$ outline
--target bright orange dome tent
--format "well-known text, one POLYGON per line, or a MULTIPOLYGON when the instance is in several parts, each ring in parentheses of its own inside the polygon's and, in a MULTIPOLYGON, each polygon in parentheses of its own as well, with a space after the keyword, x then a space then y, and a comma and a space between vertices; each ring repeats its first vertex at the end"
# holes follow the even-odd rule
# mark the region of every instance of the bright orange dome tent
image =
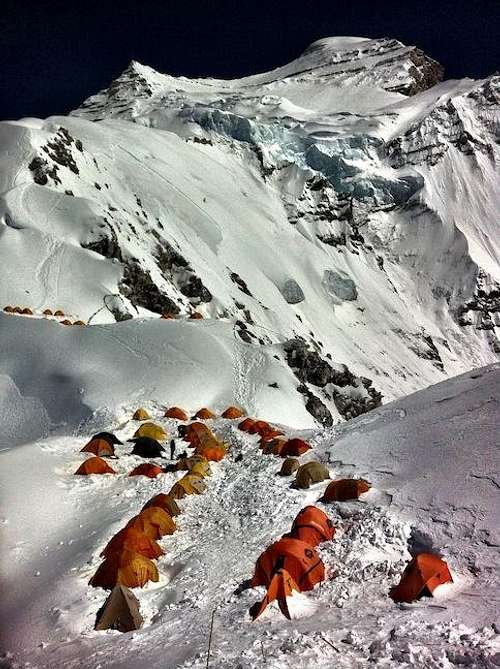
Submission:
POLYGON ((143 463, 134 468, 129 474, 129 477, 138 476, 145 476, 153 479, 162 473, 162 469, 157 465, 150 463, 143 463))
POLYGON ((185 421, 189 420, 187 413, 179 407, 171 407, 165 411, 164 416, 168 418, 177 419, 175 420, 185 421))
POLYGON ((248 434, 257 434, 262 437, 267 434, 273 431, 273 429, 270 424, 266 421, 260 420, 256 420, 248 429, 248 434))
POLYGON ((245 415, 243 411, 240 409, 234 406, 229 406, 221 415, 221 417, 227 419, 235 419, 243 417, 245 415))
POLYGON ((94 455, 103 457, 115 455, 114 446, 107 441, 103 439, 99 438, 93 438, 82 448, 80 452, 93 453, 94 455))
POLYGON ((290 575, 301 591, 308 591, 313 589, 315 585, 325 579, 325 571, 323 563, 315 549, 305 542, 294 538, 285 537, 272 544, 261 554, 257 561, 254 575, 251 582, 252 587, 262 585, 268 588, 277 569, 285 569, 290 575))
POLYGON ((321 501, 325 502, 340 501, 346 501, 356 499, 362 494, 368 491, 371 487, 369 483, 362 479, 339 479, 331 482, 326 488, 321 501))
POLYGON ((193 417, 193 419, 205 420, 212 419, 216 418, 216 415, 206 407, 204 407, 199 410, 196 413, 193 417))
POLYGON ((75 475, 109 474, 117 474, 101 457, 96 456, 88 459, 82 463, 75 473, 75 475))
POLYGON ((396 602, 405 602, 410 603, 422 597, 431 595, 437 586, 454 581, 453 580, 447 564, 438 555, 427 553, 423 553, 416 556, 407 566, 402 575, 400 582, 390 593, 391 598, 396 602))
POLYGON ((239 430, 246 432, 248 432, 250 428, 254 425, 256 421, 253 419, 249 417, 248 417, 241 421, 237 426, 239 430))
POLYGON ((296 457, 300 456, 308 451, 312 448, 308 443, 301 439, 297 438, 294 438, 287 441, 280 453, 281 457, 296 457))
POLYGON ((24 308, 23 308, 21 313, 24 315, 33 315, 33 311, 30 308, 26 307, 24 308))
POLYGON ((155 506, 151 506, 142 510, 139 514, 131 519, 128 523, 126 527, 131 527, 142 532, 152 539, 156 540, 165 535, 170 535, 174 533, 176 529, 175 523, 172 517, 165 511, 161 508, 155 506))
POLYGON ((111 589, 118 583, 130 588, 139 587, 143 587, 148 581, 159 582, 159 577, 158 570, 153 562, 148 558, 133 551, 124 549, 123 551, 112 554, 101 563, 96 572, 88 583, 94 587, 101 587, 105 589, 111 589))
POLYGON ((291 531, 288 536, 298 539, 313 547, 317 547, 320 543, 334 539, 335 528, 326 514, 321 510, 314 506, 307 506, 300 511, 293 522, 291 531))
POLYGON ((133 551, 151 559, 155 559, 164 554, 164 552, 158 544, 152 539, 142 532, 132 527, 125 527, 118 532, 108 543, 100 555, 103 557, 108 557, 114 553, 123 551, 124 549, 133 551))
POLYGON ((53 314, 52 310, 47 308, 43 311, 43 315, 48 316, 52 316, 53 314))

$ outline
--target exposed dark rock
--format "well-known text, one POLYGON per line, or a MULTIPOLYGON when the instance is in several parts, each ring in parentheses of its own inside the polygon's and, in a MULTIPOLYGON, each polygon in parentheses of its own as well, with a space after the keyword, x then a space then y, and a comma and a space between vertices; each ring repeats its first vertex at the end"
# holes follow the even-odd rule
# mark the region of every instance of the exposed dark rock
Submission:
POLYGON ((322 425, 325 427, 329 427, 333 425, 333 419, 331 414, 325 404, 304 385, 302 384, 297 387, 298 392, 304 395, 306 399, 305 406, 306 410, 322 425))
POLYGON ((246 294, 251 297, 253 297, 253 296, 244 280, 235 272, 231 272, 230 275, 231 280, 237 285, 240 290, 246 294))
POLYGON ((299 284, 293 279, 289 279, 283 284, 281 292, 284 298, 288 304, 297 304, 304 301, 305 297, 303 292, 299 284))
POLYGON ((192 299, 195 298, 202 302, 210 302, 212 299, 212 295, 208 289, 203 284, 200 278, 193 274, 188 277, 186 281, 179 285, 179 289, 182 294, 192 299))
POLYGON ((124 275, 120 287, 120 292, 125 296, 136 306, 140 306, 158 314, 169 313, 177 314, 180 310, 176 303, 159 289, 153 281, 148 271, 143 269, 136 260, 128 261, 124 266, 124 275))
POLYGON ((95 252, 107 258, 114 258, 123 263, 123 258, 121 248, 120 248, 116 234, 112 228, 109 228, 109 234, 95 241, 80 244, 82 247, 95 252))

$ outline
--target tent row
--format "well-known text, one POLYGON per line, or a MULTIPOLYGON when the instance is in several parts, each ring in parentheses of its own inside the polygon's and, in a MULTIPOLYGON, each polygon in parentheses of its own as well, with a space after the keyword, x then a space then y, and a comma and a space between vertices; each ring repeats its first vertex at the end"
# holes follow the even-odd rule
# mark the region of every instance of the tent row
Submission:
MULTIPOLYGON (((184 409, 174 406, 165 410, 164 417, 186 422, 190 420, 188 413, 184 409)), ((220 414, 220 418, 231 419, 243 418, 244 414, 243 410, 234 406, 230 406, 220 414)), ((210 420, 219 417, 209 409, 205 407, 203 407, 196 412, 191 418, 191 420, 210 420)), ((150 420, 151 416, 147 410, 143 408, 138 408, 133 415, 133 420, 140 421, 150 420)))
MULTIPOLYGON (((23 307, 7 305, 2 308, 5 313, 12 314, 29 316, 33 316, 34 314, 33 310, 28 307, 23 307)), ((51 309, 46 309, 42 312, 44 316, 49 317, 64 318, 65 316, 64 312, 59 309, 53 312, 51 309)), ((73 322, 66 318, 64 320, 56 321, 63 325, 71 325, 84 326, 87 324, 81 320, 78 320, 73 322)))
POLYGON ((238 424, 238 429, 251 435, 257 435, 260 437, 259 442, 259 446, 263 453, 277 455, 281 457, 299 457, 313 448, 309 443, 299 438, 294 438, 288 439, 283 432, 270 425, 267 421, 258 420, 248 417, 238 424))
MULTIPOLYGON (((160 319, 167 320, 176 320, 180 317, 176 314, 171 312, 164 312, 160 317, 160 319)), ((192 311, 188 317, 188 318, 192 320, 196 320, 203 319, 204 317, 200 312, 196 311, 193 312, 192 311)))
MULTIPOLYGON (((190 456, 181 458, 168 471, 184 472, 182 477, 175 481, 168 493, 157 494, 144 505, 140 512, 112 537, 101 553, 103 560, 88 583, 92 586, 111 590, 110 594, 97 614, 95 626, 96 630, 115 629, 124 632, 139 628, 143 621, 139 608, 139 602, 130 588, 142 587, 150 581, 158 582, 159 574, 155 562, 164 552, 158 541, 164 537, 173 534, 177 529, 175 518, 180 512, 178 500, 194 494, 202 494, 207 488, 205 480, 211 473, 210 461, 204 454, 214 455, 213 449, 220 449, 225 454, 227 449, 204 424, 193 424, 186 426, 184 440, 195 449, 190 456), (200 435, 199 440, 194 439, 194 435, 200 435)), ((101 432, 93 436, 83 448, 83 452, 95 454, 83 463, 80 469, 90 468, 89 473, 115 473, 103 457, 116 457, 114 446, 122 443, 113 433, 101 432)), ((160 443, 145 434, 166 438, 166 432, 159 426, 152 423, 143 423, 131 439, 134 443, 133 452, 140 446, 156 444, 162 448, 160 443), (157 430, 163 430, 162 436, 157 430)), ((153 477, 166 470, 153 463, 143 463, 130 472, 130 476, 141 474, 153 477)), ((218 454, 212 460, 221 459, 218 454)))

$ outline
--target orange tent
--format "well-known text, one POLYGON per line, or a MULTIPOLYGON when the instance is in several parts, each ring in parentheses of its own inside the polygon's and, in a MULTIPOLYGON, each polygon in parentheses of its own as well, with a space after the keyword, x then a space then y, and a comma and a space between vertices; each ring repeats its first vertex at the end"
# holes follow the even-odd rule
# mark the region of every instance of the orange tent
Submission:
POLYGON ((132 527, 144 533, 150 538, 155 540, 160 538, 165 535, 170 535, 174 533, 176 529, 175 523, 172 517, 160 507, 152 506, 142 510, 139 514, 135 516, 128 522, 126 527, 132 527))
POLYGON ((133 551, 124 549, 123 551, 112 554, 101 563, 96 572, 89 582, 89 584, 95 587, 101 587, 105 589, 111 589, 118 583, 127 587, 142 587, 149 581, 159 582, 159 577, 158 570, 152 561, 148 558, 133 551))
POLYGON ((243 411, 240 409, 234 406, 229 406, 221 415, 221 417, 227 419, 235 419, 243 417, 245 415, 243 411))
POLYGON ((241 421, 237 426, 239 430, 246 432, 248 432, 250 428, 254 425, 255 421, 254 419, 248 417, 241 421))
POLYGON ((63 317, 65 315, 63 311, 61 310, 57 310, 54 312, 54 316, 59 317, 63 317))
POLYGON ((27 308, 23 308, 21 313, 25 315, 33 315, 33 311, 31 309, 26 307, 27 308))
POLYGON ((257 561, 254 575, 251 582, 252 588, 261 585, 269 587, 275 573, 280 569, 285 569, 296 583, 300 591, 309 591, 318 583, 325 579, 324 565, 315 549, 305 542, 294 538, 285 537, 270 545, 260 556, 257 561))
POLYGON ((74 322, 73 325, 78 326, 86 326, 86 323, 81 320, 78 320, 74 322))
POLYGON ((258 434, 262 437, 267 433, 271 432, 273 429, 270 424, 265 421, 257 420, 248 429, 248 434, 258 434))
POLYGON ((117 474, 101 457, 96 456, 88 459, 82 463, 75 473, 77 475, 105 474, 117 474))
POLYGON ((216 415, 208 409, 204 407, 198 411, 196 413, 193 417, 193 419, 198 419, 203 420, 212 419, 216 417, 216 415))
POLYGON ((287 441, 280 454, 281 456, 286 457, 290 456, 295 457, 300 456, 305 453, 312 448, 308 443, 301 439, 297 438, 294 438, 287 441))
POLYGON ((118 532, 108 543, 100 555, 108 558, 112 553, 121 552, 125 549, 132 551, 151 559, 155 559, 164 554, 164 552, 158 544, 152 539, 142 532, 132 527, 125 527, 118 532))
POLYGON ((391 598, 396 602, 412 602, 424 596, 430 596, 436 588, 438 586, 445 583, 453 582, 447 563, 437 555, 428 553, 421 553, 414 558, 407 566, 402 575, 400 582, 390 593, 391 598))
POLYGON ((277 430, 272 428, 269 430, 264 432, 264 433, 261 437, 260 442, 260 446, 263 446, 265 443, 275 439, 278 437, 280 437, 284 436, 282 431, 277 430))
POLYGON ((82 448, 80 452, 93 453, 94 455, 103 457, 108 456, 114 456, 114 446, 107 441, 103 439, 99 438, 93 438, 82 448))
POLYGON ((283 449, 286 443, 286 439, 275 438, 265 442, 261 447, 263 453, 268 454, 281 455, 283 449))
POLYGON ((12 312, 17 314, 21 314, 22 312, 21 308, 19 306, 15 306, 14 308, 13 306, 12 312))
POLYGON ((206 460, 211 461, 217 462, 221 460, 225 457, 227 451, 223 444, 214 440, 214 443, 210 444, 208 443, 197 446, 194 452, 197 455, 203 456, 206 460))
POLYGON ((189 319, 203 319, 203 315, 201 313, 197 312, 193 312, 189 317, 189 319))
POLYGON ((155 496, 146 502, 142 510, 152 507, 158 507, 163 510, 172 517, 176 516, 180 514, 180 510, 177 504, 175 499, 165 493, 160 493, 155 496))
POLYGON ((176 318, 175 315, 169 312, 168 312, 161 314, 161 319, 174 319, 176 318))
POLYGON ((172 407, 165 411, 165 417, 170 418, 177 419, 175 420, 185 421, 189 420, 188 416, 185 411, 178 407, 172 407))
POLYGON ((43 315, 50 316, 54 315, 53 314, 52 310, 47 308, 43 311, 43 315))
POLYGON ((134 468, 129 474, 130 477, 134 476, 138 476, 142 475, 153 479, 163 472, 162 471, 161 467, 152 463, 143 463, 134 468))
POLYGON ((253 620, 260 616, 267 607, 272 601, 277 600, 280 610, 286 618, 291 619, 286 600, 286 597, 293 595, 293 590, 300 591, 298 586, 288 572, 284 569, 278 569, 274 575, 267 589, 266 595, 261 602, 258 602, 250 608, 250 614, 253 620))
POLYGON ((367 492, 371 487, 369 483, 362 479, 338 479, 329 483, 321 499, 322 502, 345 501, 356 499, 363 493, 367 492))
POLYGON ((67 326, 70 326, 74 324, 70 321, 71 320, 65 319, 61 321, 60 320, 60 324, 67 326))
POLYGON ((186 441, 194 445, 200 443, 199 440, 202 435, 210 435, 212 434, 208 427, 204 424, 199 422, 195 422, 185 426, 181 426, 179 429, 182 435, 184 441, 186 441))
POLYGON ((299 539, 314 547, 318 546, 322 542, 328 541, 333 539, 335 532, 335 528, 326 514, 321 510, 314 506, 307 506, 300 511, 293 522, 291 531, 288 536, 299 539))
POLYGON ((3 308, 3 311, 9 313, 13 313, 14 311, 13 307, 9 305, 8 305, 3 308))

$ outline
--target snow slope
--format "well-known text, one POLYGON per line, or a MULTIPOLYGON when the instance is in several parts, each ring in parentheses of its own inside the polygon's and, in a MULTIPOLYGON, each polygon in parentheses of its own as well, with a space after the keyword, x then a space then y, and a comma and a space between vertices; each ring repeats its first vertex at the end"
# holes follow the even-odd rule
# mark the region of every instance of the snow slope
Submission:
MULTIPOLYGON (((277 346, 286 378, 291 364, 282 345, 297 338, 307 344, 316 368, 330 366, 331 372, 308 375, 296 367, 296 402, 308 407, 304 427, 314 418, 323 425, 354 416, 380 403, 399 397, 458 373, 498 360, 499 261, 499 77, 440 83, 442 68, 419 50, 394 40, 339 37, 317 41, 293 62, 270 72, 232 81, 168 77, 134 61, 106 90, 94 95, 69 116, 0 123, 0 303, 31 307, 39 316, 47 306, 96 325, 131 318, 157 318, 162 312, 177 312, 180 324, 195 309, 211 320, 233 324, 241 342, 253 346, 252 359, 268 358, 277 346)), ((288 387, 273 394, 280 407, 288 403, 288 387)), ((27 381, 24 387, 27 396, 38 396, 27 381)))
MULTIPOLYGON (((228 458, 214 465, 206 494, 183 500, 178 533, 161 541, 167 554, 158 560, 161 581, 136 591, 147 623, 142 630, 128 634, 92 632, 94 617, 106 594, 85 585, 99 562, 98 554, 107 541, 155 492, 170 489, 175 474, 164 474, 155 481, 131 479, 124 476, 140 459, 126 454, 130 447, 119 447, 119 459, 113 463, 120 476, 82 478, 71 475, 83 458, 78 452, 92 428, 114 428, 121 437, 129 437, 136 425, 102 416, 83 434, 54 436, 0 452, 3 477, 2 543, 4 667, 71 668, 204 667, 211 615, 215 610, 211 665, 222 669, 362 667, 368 666, 433 668, 466 666, 481 669, 498 667, 498 544, 498 395, 500 367, 495 364, 446 381, 329 430, 311 434, 314 448, 305 459, 319 458, 329 465, 332 478, 347 475, 366 476, 375 486, 357 502, 324 506, 338 528, 334 540, 322 545, 321 554, 332 578, 311 593, 294 596, 290 603, 294 619, 288 623, 273 605, 255 624, 250 621, 247 608, 260 597, 260 589, 234 595, 235 587, 250 575, 259 552, 288 529, 295 514, 307 503, 315 503, 326 484, 316 484, 307 491, 291 489, 290 480, 275 476, 281 459, 260 454, 255 438, 238 432, 235 422, 216 419, 211 428, 232 445, 228 458), (438 589, 434 597, 409 605, 395 605, 387 595, 413 551, 430 548, 443 554, 452 571, 455 584, 438 589)), ((174 425, 151 406, 155 418, 172 431, 174 425)), ((190 407, 197 401, 199 389, 194 387, 190 407)), ((126 407, 129 417, 135 404, 126 407)), ((133 327, 126 323, 112 328, 133 327)))

